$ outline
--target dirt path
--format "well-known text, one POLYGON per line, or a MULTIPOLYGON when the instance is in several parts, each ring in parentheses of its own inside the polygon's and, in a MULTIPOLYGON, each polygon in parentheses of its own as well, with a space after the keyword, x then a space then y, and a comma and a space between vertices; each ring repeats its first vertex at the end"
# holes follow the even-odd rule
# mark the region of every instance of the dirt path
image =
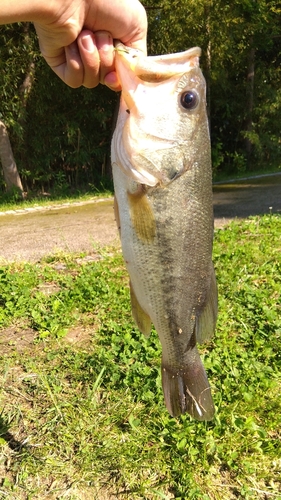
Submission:
POLYGON ((277 174, 264 176, 258 176, 254 178, 225 183, 220 183, 213 186, 214 198, 214 205, 215 225, 218 227, 235 218, 242 219, 254 215, 261 215, 269 213, 281 213, 281 174, 277 174))
MULTIPOLYGON (((113 198, 99 200, 95 200, 82 203, 44 208, 30 209, 0 214, 0 262, 19 260, 36 261, 44 256, 57 251, 64 251, 75 252, 84 251, 89 252, 95 249, 95 245, 120 244, 114 218, 113 207, 113 198)), ((243 218, 253 215, 269 213, 281 213, 281 175, 274 175, 224 184, 218 184, 214 186, 214 210, 216 227, 221 227, 234 218, 243 218)))
POLYGON ((118 241, 113 209, 113 198, 101 200, 95 200, 73 205, 58 206, 32 211, 17 211, 13 214, 0 216, 0 259, 15 260, 37 261, 44 256, 54 252, 62 251, 73 252, 92 251, 96 244, 111 244, 118 241))

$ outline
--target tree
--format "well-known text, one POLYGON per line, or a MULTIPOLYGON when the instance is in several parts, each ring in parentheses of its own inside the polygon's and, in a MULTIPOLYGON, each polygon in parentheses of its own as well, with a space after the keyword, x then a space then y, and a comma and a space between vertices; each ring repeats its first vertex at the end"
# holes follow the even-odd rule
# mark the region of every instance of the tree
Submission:
POLYGON ((226 0, 176 0, 176 2, 151 0, 148 5, 149 23, 149 51, 154 54, 184 50, 192 46, 199 45, 202 49, 201 66, 207 81, 209 114, 212 138, 213 163, 215 168, 236 172, 247 168, 262 167, 266 159, 266 165, 275 165, 280 157, 280 142, 276 141, 279 134, 278 124, 280 113, 280 72, 281 40, 280 5, 277 1, 267 0, 240 0, 234 3, 226 0))
POLYGON ((13 154, 9 138, 5 124, 0 120, 0 158, 2 165, 3 170, 4 178, 8 191, 15 187, 19 189, 23 194, 23 188, 16 164, 13 154))
POLYGON ((37 39, 32 25, 28 23, 4 26, 0 31, 1 70, 0 85, 2 108, 2 116, 9 130, 12 146, 25 187, 32 189, 48 190, 54 186, 67 187, 77 187, 87 185, 97 186, 105 172, 110 149, 111 121, 117 97, 113 92, 102 86, 94 90, 82 88, 74 90, 67 87, 49 68, 39 52, 37 39))
MULTIPOLYGON (((225 0, 147 0, 146 5, 149 19, 148 54, 160 54, 185 50, 196 45, 202 48, 201 66, 207 82, 207 96, 211 135, 214 171, 234 173, 248 169, 279 166, 281 149, 280 132, 281 93, 280 87, 281 67, 281 41, 280 4, 275 0, 240 0, 235 3, 225 0)), ((113 117, 117 96, 111 91, 101 86, 93 90, 83 88, 74 90, 66 87, 48 67, 39 52, 37 38, 32 24, 25 23, 0 27, 0 86, 1 108, 0 118, 6 125, 24 186, 30 189, 49 189, 57 185, 76 188, 82 185, 97 186, 104 181, 104 166, 108 163, 113 117)))

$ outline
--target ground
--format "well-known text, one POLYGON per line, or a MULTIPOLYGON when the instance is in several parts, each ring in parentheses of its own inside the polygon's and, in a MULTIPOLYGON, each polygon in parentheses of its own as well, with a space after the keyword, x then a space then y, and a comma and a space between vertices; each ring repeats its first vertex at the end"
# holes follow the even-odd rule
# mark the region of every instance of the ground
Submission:
MULTIPOLYGON (((113 198, 79 204, 66 205, 62 207, 55 206, 43 209, 21 210, 11 213, 0 215, 1 234, 0 251, 0 263, 21 259, 34 262, 55 251, 85 252, 84 256, 79 254, 75 259, 78 264, 97 258, 97 246, 106 244, 119 243, 113 212, 113 198)), ((214 201, 215 227, 221 227, 234 218, 243 218, 253 215, 268 213, 281 213, 281 175, 236 183, 221 184, 214 186, 214 201)), ((42 353, 43 342, 33 343, 37 333, 26 324, 14 322, 12 326, 2 329, 0 333, 0 349, 2 354, 12 354, 15 350, 23 356, 31 355, 34 359, 42 353)), ((28 432, 21 433, 20 427, 15 435, 8 428, 3 437, 8 444, 5 449, 6 456, 0 465, 0 476, 12 484, 14 480, 10 467, 11 462, 18 451, 23 449, 22 444, 28 432)), ((91 338, 93 334, 93 326, 79 325, 69 329, 66 336, 59 340, 61 346, 67 343, 87 351, 92 349, 91 338)), ((72 490, 68 483, 64 484, 63 476, 60 484, 56 478, 48 485, 49 491, 55 491, 60 486, 64 492, 61 497, 88 500, 93 499, 93 490, 72 490)), ((236 497, 233 477, 224 469, 215 476, 213 487, 219 491, 219 487, 227 492, 219 497, 228 499, 236 497)), ((26 395, 19 392, 20 385, 23 374, 19 366, 16 364, 10 368, 14 378, 5 383, 9 386, 10 402, 26 395)), ((263 499, 275 494, 270 493, 272 487, 276 492, 279 484, 277 475, 276 484, 270 485, 263 483, 249 483, 257 498, 263 499)), ((46 295, 56 292, 58 285, 54 282, 42 283, 39 290, 46 295)), ((95 499, 102 500, 118 498, 103 490, 95 499)), ((10 488, 1 483, 0 499, 2 493, 6 496, 10 488)), ((23 491, 22 496, 7 496, 10 499, 27 499, 23 491)), ((63 263, 59 262, 55 264, 63 271, 63 263)), ((43 493, 38 498, 43 499, 48 497, 43 493)), ((59 497, 49 494, 50 500, 59 497)), ((277 432, 274 427, 272 440, 277 432)), ((31 402, 27 399, 27 406, 31 402)))
MULTIPOLYGON (((0 263, 21 260, 35 262, 49 254, 62 251, 73 252, 86 252, 84 259, 95 259, 95 247, 102 245, 119 244, 119 237, 114 217, 113 202, 113 198, 95 199, 86 202, 68 203, 61 206, 38 207, 7 212, 0 212, 1 236, 0 247, 0 263)), ((269 213, 281 213, 281 174, 272 176, 265 176, 233 182, 216 184, 213 189, 214 195, 214 205, 215 227, 220 228, 235 218, 243 218, 253 215, 269 213)), ((0 342, 1 348, 8 351, 12 349, 23 350, 33 343, 35 332, 29 328, 23 331, 22 327, 18 330, 14 325, 1 331, 0 342)), ((68 332, 65 341, 72 343, 83 343, 88 341, 89 332, 76 328, 68 332)), ((52 290, 45 290, 44 293, 52 293, 52 290)))
MULTIPOLYGON (((30 261, 37 261, 44 256, 58 251, 79 252, 93 253, 95 246, 118 243, 119 241, 113 210, 113 198, 105 198, 82 203, 66 204, 61 206, 39 207, 2 213, 0 212, 1 235, 0 248, 0 262, 19 260, 30 261)), ((221 227, 234 218, 243 218, 253 215, 281 212, 281 175, 272 175, 226 183, 216 184, 214 188, 214 203, 215 227, 221 227)))

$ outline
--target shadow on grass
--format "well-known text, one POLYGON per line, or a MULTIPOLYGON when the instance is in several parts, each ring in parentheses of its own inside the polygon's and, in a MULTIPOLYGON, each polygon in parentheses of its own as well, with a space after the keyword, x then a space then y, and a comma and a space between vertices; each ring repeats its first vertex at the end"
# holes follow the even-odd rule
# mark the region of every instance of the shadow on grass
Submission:
POLYGON ((0 438, 2 438, 2 440, 5 440, 10 449, 14 451, 20 451, 23 449, 27 449, 28 447, 27 443, 24 440, 22 441, 17 440, 11 432, 9 432, 9 423, 5 421, 5 420, 1 415, 0 418, 0 438))

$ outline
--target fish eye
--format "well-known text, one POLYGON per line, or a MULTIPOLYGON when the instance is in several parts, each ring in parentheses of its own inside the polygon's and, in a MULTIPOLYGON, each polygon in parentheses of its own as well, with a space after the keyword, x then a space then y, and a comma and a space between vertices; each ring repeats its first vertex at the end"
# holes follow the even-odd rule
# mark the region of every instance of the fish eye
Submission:
POLYGON ((196 91, 192 90, 188 90, 188 91, 183 92, 180 97, 180 103, 182 107, 188 110, 192 110, 196 108, 199 102, 199 97, 196 91))

